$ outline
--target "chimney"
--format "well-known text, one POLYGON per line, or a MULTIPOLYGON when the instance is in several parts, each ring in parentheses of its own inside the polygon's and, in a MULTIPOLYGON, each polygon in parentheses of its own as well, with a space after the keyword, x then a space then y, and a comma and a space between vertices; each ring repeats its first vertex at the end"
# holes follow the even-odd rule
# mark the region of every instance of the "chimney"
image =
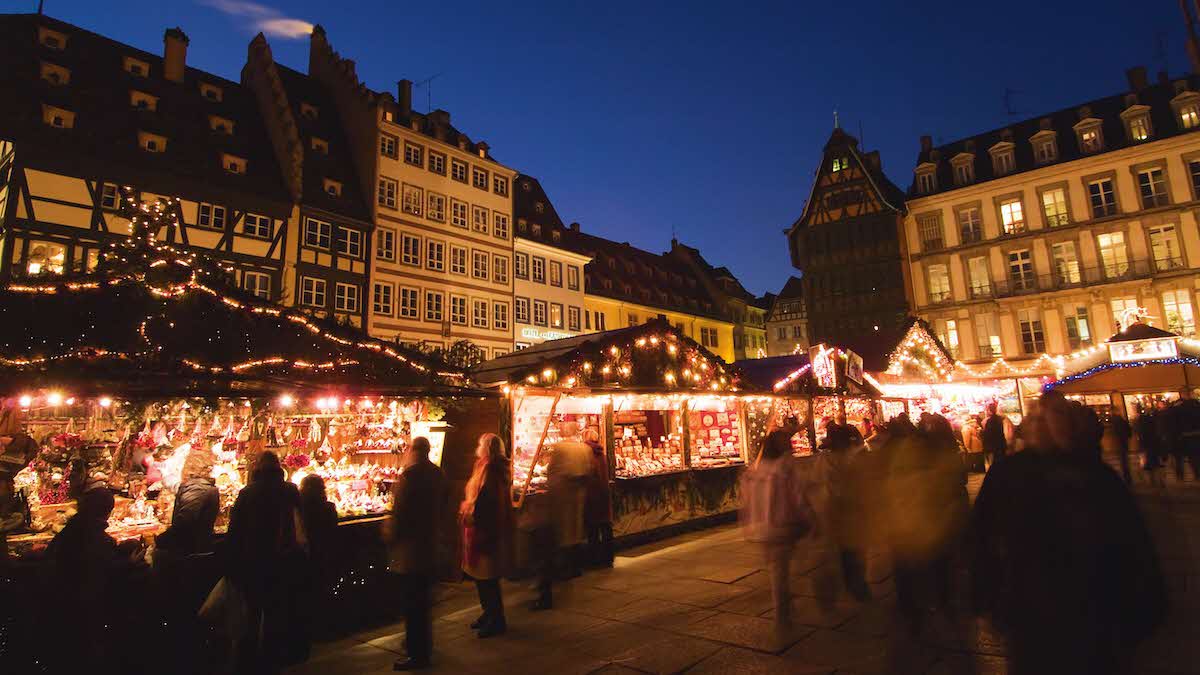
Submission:
POLYGON ((183 83, 186 67, 186 55, 189 42, 189 37, 178 27, 165 30, 164 39, 164 48, 163 63, 164 77, 168 80, 178 83, 183 83))
POLYGON ((574 232, 580 232, 580 224, 577 222, 573 222, 569 224, 569 229, 574 232))
POLYGON ((412 107, 412 81, 407 79, 403 79, 398 82, 398 98, 397 100, 401 117, 406 117, 411 113, 412 107))
POLYGON ((1136 66, 1126 71, 1127 78, 1132 92, 1138 92, 1148 87, 1148 79, 1146 70, 1144 66, 1136 66))
POLYGON ((881 170, 881 161, 879 152, 878 150, 867 153, 863 156, 869 168, 876 170, 881 170))
POLYGON ((920 143, 922 152, 929 152, 932 148, 932 137, 928 135, 924 135, 920 137, 920 143))

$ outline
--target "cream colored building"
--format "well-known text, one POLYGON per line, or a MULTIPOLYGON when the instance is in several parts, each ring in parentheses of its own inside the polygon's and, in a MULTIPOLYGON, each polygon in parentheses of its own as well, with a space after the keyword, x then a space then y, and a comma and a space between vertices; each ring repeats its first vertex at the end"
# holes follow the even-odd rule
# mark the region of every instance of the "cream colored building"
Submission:
POLYGON ((520 349, 546 341, 570 337, 593 330, 584 330, 585 298, 583 268, 591 260, 590 256, 536 241, 518 232, 515 242, 513 315, 515 348, 520 349))
POLYGON ((411 106, 412 82, 401 80, 396 97, 367 89, 358 79, 353 62, 340 57, 329 44, 324 30, 318 26, 311 35, 309 75, 331 90, 351 140, 364 193, 373 195, 375 224, 368 309, 368 332, 374 337, 441 346, 467 339, 481 348, 489 359, 513 349, 513 253, 512 184, 517 172, 492 159, 487 143, 472 140, 451 125, 447 111, 415 112, 411 106))
POLYGON ((807 312, 800 278, 794 276, 789 278, 772 303, 766 321, 767 356, 781 356, 801 352, 806 352, 810 345, 807 312))
POLYGON ((1003 357, 1005 373, 1054 374, 1054 364, 1042 356, 1059 357, 1105 341, 1143 307, 1153 324, 1186 335, 1195 335, 1200 243, 1196 216, 1200 200, 1200 81, 1195 76, 1148 83, 1142 68, 1129 71, 1130 91, 937 147, 924 138, 904 221, 905 265, 915 312, 928 321, 949 352, 978 372, 1003 357))

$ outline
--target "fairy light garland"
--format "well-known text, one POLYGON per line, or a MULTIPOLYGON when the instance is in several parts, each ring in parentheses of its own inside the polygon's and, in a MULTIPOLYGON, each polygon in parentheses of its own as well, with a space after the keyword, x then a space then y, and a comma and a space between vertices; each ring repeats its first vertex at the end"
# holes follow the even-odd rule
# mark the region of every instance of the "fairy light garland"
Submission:
POLYGON ((920 369, 924 375, 937 379, 952 380, 955 364, 947 356, 943 350, 919 322, 914 322, 890 357, 886 373, 893 375, 902 375, 906 366, 914 366, 920 369))
POLYGON ((1183 365, 1200 366, 1200 358, 1185 356, 1143 361, 1125 362, 1107 362, 1043 385, 1042 392, 1047 392, 1065 384, 1089 377, 1099 373, 1114 369, 1121 369, 1146 366, 1147 365, 1183 365))

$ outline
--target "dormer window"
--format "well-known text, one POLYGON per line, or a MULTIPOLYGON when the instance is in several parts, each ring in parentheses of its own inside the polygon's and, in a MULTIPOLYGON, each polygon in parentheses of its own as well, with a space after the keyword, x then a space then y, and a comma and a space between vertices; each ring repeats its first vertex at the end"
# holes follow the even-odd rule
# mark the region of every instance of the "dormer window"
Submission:
POLYGON ((61 108, 43 104, 42 108, 43 112, 43 122, 47 125, 55 128, 66 129, 73 128, 75 119, 75 113, 61 108))
POLYGON ((223 91, 221 88, 211 84, 202 82, 199 86, 201 96, 206 99, 213 102, 221 102, 223 99, 223 91))
POLYGON ((1039 164, 1044 164, 1052 162, 1058 158, 1056 134, 1052 131, 1047 130, 1034 135, 1031 139, 1035 160, 1039 164))
POLYGON ((1144 105, 1133 105, 1120 114, 1125 123, 1128 137, 1131 142, 1140 142, 1148 140, 1152 134, 1152 129, 1149 114, 1149 107, 1144 105))
POLYGON ((831 168, 831 172, 838 172, 849 168, 849 161, 847 157, 837 157, 832 160, 831 168))
POLYGON ((318 137, 311 137, 311 148, 315 151, 327 155, 329 151, 329 146, 327 141, 318 137))
POLYGON ((1074 126, 1081 151, 1088 154, 1098 152, 1102 150, 1104 145, 1101 127, 1101 120, 1094 118, 1086 118, 1074 126))
POLYGON ((226 171, 233 174, 245 174, 247 167, 247 159, 224 153, 222 155, 222 164, 226 171))
POLYGON ((157 107, 158 98, 147 93, 135 90, 131 90, 130 95, 130 103, 132 107, 141 110, 156 111, 157 107))
POLYGON ((385 109, 382 113, 382 119, 387 122, 394 123, 395 119, 394 113, 390 110, 385 109))
POLYGON ((951 160, 956 185, 966 185, 974 181, 974 155, 970 153, 960 153, 951 160))
POLYGON ((316 120, 318 116, 318 109, 314 106, 308 103, 302 102, 300 105, 300 113, 302 117, 312 120, 316 120))
POLYGON ((993 170, 997 176, 1006 175, 1013 172, 1015 168, 1014 147, 1011 142, 1004 141, 993 146, 989 151, 992 158, 993 170))
POLYGON ((226 118, 214 115, 209 115, 210 129, 215 132, 223 134, 230 135, 233 133, 234 126, 234 122, 226 118))
POLYGON ((327 194, 336 197, 341 197, 343 184, 341 182, 326 178, 324 181, 324 189, 327 194))
POLYGON ((67 43, 67 38, 65 34, 45 27, 39 27, 38 38, 38 42, 43 46, 58 51, 64 50, 67 43))
POLYGON ((138 141, 139 147, 148 152, 158 153, 165 152, 167 145, 167 138, 160 135, 149 133, 150 132, 138 131, 138 141))
POLYGON ((1200 103, 1192 102, 1180 106, 1178 109, 1178 117, 1181 129, 1191 129, 1200 126, 1200 103))
POLYGON ((929 163, 924 163, 918 167, 916 171, 917 187, 919 193, 926 194, 933 193, 936 189, 936 179, 935 166, 929 163))
POLYGON ((53 85, 65 85, 69 84, 70 78, 70 71, 59 65, 47 62, 42 62, 40 71, 41 75, 41 79, 53 85))
POLYGON ((132 57, 126 56, 123 62, 123 69, 127 72, 137 77, 147 77, 149 74, 149 64, 144 61, 132 57))

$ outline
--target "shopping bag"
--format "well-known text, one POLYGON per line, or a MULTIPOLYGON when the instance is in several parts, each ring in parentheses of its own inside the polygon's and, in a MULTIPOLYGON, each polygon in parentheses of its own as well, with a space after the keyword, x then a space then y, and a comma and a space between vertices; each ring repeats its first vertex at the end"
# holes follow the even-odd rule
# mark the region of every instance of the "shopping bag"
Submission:
POLYGON ((249 609, 243 593, 226 577, 222 577, 213 588, 198 612, 198 616, 201 620, 222 630, 228 638, 236 638, 245 634, 248 629, 249 609))

